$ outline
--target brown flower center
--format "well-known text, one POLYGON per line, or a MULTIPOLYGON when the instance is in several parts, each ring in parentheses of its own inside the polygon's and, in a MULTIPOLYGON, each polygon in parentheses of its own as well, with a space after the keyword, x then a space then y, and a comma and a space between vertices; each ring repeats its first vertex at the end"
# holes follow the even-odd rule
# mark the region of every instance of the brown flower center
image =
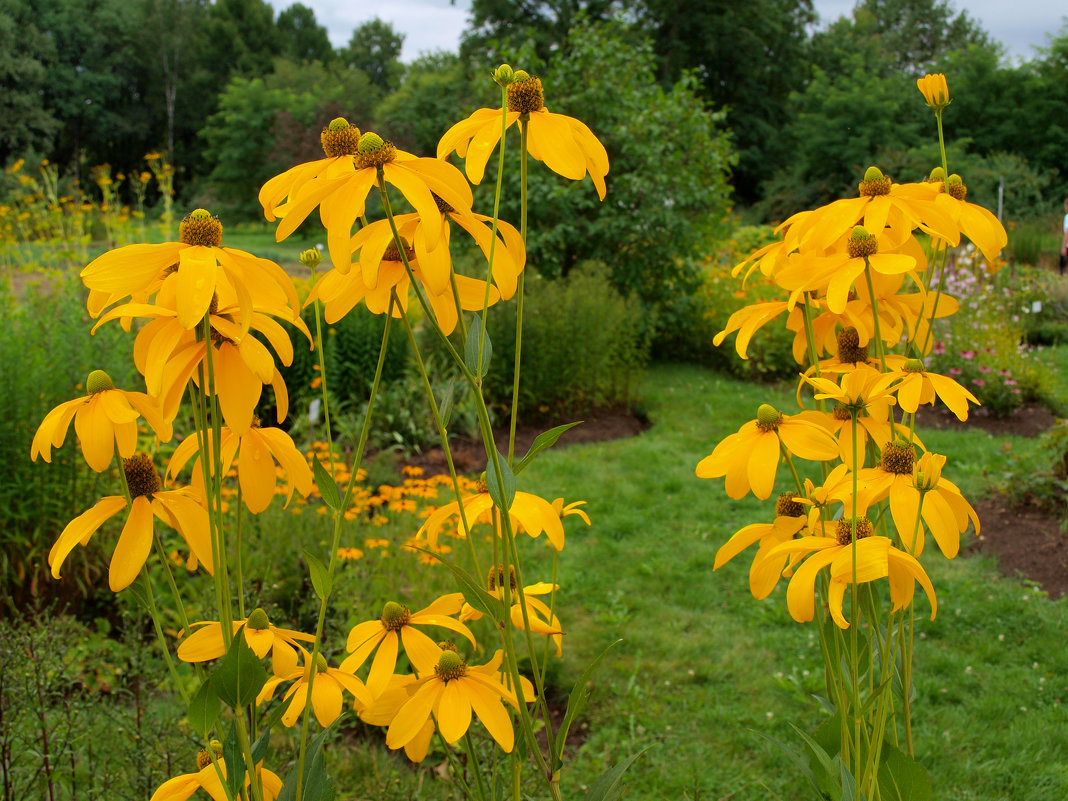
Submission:
POLYGON ((508 111, 524 114, 541 110, 544 106, 544 92, 541 80, 535 77, 530 77, 526 80, 515 80, 507 86, 507 105, 508 111))
POLYGON ((123 467, 131 498, 146 497, 151 500, 154 493, 159 492, 162 486, 160 477, 149 455, 144 453, 138 453, 133 456, 124 460, 123 467))
MULTIPOLYGON (((844 518, 838 521, 836 535, 840 545, 850 545, 853 540, 853 520, 844 518)), ((867 516, 863 516, 855 518, 856 528, 856 539, 859 540, 873 535, 874 531, 873 525, 867 516)))
POLYGON ((213 215, 205 209, 196 209, 184 218, 179 225, 179 241, 184 244, 215 247, 220 246, 223 227, 217 216, 213 215))

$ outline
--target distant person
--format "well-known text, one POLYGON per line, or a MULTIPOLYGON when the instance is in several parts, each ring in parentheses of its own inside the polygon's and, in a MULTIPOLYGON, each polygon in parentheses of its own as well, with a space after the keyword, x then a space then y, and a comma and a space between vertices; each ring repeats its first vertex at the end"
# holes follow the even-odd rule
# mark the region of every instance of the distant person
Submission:
POLYGON ((1063 276, 1068 265, 1068 199, 1066 199, 1064 204, 1065 212, 1063 223, 1062 242, 1060 250, 1059 263, 1059 273, 1063 276))

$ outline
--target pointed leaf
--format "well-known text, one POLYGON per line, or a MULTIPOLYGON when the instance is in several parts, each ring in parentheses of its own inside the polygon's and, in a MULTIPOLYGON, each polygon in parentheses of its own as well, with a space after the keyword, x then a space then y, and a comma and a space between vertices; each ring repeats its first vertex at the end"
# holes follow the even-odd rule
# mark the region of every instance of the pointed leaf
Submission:
POLYGON ((211 676, 213 688, 220 699, 231 708, 238 709, 252 704, 268 678, 266 671, 261 662, 246 642, 242 629, 236 633, 229 649, 221 662, 211 676))
POLYGON ((460 590, 466 600, 471 606, 484 614, 488 615, 497 623, 503 622, 505 618, 505 612, 503 602, 491 594, 474 578, 461 567, 445 559, 438 554, 422 548, 413 549, 426 554, 437 560, 449 569, 460 586, 460 590))
POLYGON ((889 743, 884 743, 878 778, 880 797, 884 801, 931 801, 933 794, 932 784, 926 769, 912 758, 889 743))
POLYGON ((240 789, 243 785, 247 770, 237 737, 237 724, 232 724, 226 738, 222 743, 223 757, 227 770, 226 782, 229 787, 231 797, 238 798, 240 789))
MULTIPOLYGON (((326 741, 333 733, 342 716, 308 743, 306 752, 301 794, 302 801, 333 801, 335 789, 332 781, 326 773, 323 755, 323 747, 326 741)), ((295 765, 287 776, 276 801, 295 801, 297 795, 298 773, 298 765, 295 765)))
POLYGON ((465 346, 465 363, 468 368, 477 378, 481 379, 487 374, 492 352, 492 348, 488 331, 484 331, 483 322, 478 314, 474 314, 472 323, 468 330, 468 334, 465 346), (479 359, 479 352, 481 342, 482 354, 481 363, 479 359))
POLYGON ((317 458, 312 458, 312 465, 315 483, 321 497, 328 507, 337 512, 341 507, 341 496, 336 483, 333 478, 317 458))
POLYGON ((586 797, 587 801, 614 801, 620 797, 623 789, 620 782, 625 771, 643 754, 653 746, 648 746, 642 750, 619 763, 601 775, 590 789, 586 797))
POLYGON ((211 678, 206 678, 189 703, 187 711, 187 718, 192 728, 203 739, 207 739, 210 732, 214 726, 221 710, 221 702, 212 685, 211 678))
POLYGON ((534 458, 537 454, 555 444, 562 435, 572 428, 582 423, 584 421, 577 421, 568 424, 564 424, 551 429, 540 434, 536 437, 527 453, 515 467, 513 472, 516 474, 520 473, 534 458))
POLYGON ((269 746, 271 726, 267 725, 264 729, 262 734, 253 742, 250 749, 253 761, 258 764, 265 758, 269 746))
POLYGON ((496 471, 492 462, 487 465, 486 476, 487 490, 495 505, 503 512, 509 511, 513 502, 516 490, 516 483, 514 474, 504 458, 497 452, 497 464, 499 464, 503 482, 498 482, 496 471))
POLYGON ((557 748, 556 752, 553 756, 553 771, 563 766, 562 755, 569 729, 575 719, 587 702, 591 694, 592 690, 587 686, 594 672, 602 660, 613 647, 623 640, 618 639, 606 647, 586 668, 575 684, 569 696, 565 715, 555 741, 557 748))
POLYGON ((455 402, 455 388, 456 384, 455 380, 450 380, 444 389, 442 397, 439 403, 439 417, 443 427, 447 427, 450 421, 455 402))
POLYGON ((327 601, 332 589, 332 580, 327 567, 322 561, 305 549, 304 556, 309 568, 310 578, 314 589, 318 597, 323 601, 327 601))

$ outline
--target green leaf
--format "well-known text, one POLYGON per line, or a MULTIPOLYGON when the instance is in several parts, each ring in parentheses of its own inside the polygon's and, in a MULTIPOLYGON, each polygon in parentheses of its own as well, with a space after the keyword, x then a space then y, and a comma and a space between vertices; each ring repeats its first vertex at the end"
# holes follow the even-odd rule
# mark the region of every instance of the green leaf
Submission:
POLYGON ((146 589, 142 585, 144 578, 143 574, 138 576, 137 580, 128 586, 127 589, 135 598, 141 607, 147 611, 151 612, 151 607, 146 589))
POLYGON ((563 766, 562 755, 569 729, 575 719, 587 702, 592 692, 588 685, 593 673, 610 650, 623 640, 618 639, 606 647, 586 668, 575 684, 569 696, 565 714, 555 741, 557 746, 556 752, 553 756, 553 771, 563 766))
POLYGON ((614 801, 619 798, 622 792, 621 779, 626 770, 643 754, 653 746, 648 746, 642 750, 619 763, 601 775, 590 789, 586 797, 587 801, 614 801))
POLYGON ((532 461, 537 454, 555 444, 562 435, 567 431, 583 422, 584 421, 577 421, 571 423, 558 426, 540 434, 536 437, 527 453, 514 468, 514 473, 518 474, 532 461))
POLYGON ((474 314, 472 323, 468 329, 468 334, 465 346, 465 363, 468 368, 477 378, 481 379, 487 374, 492 352, 492 347, 488 331, 482 336, 484 328, 483 322, 478 314, 474 314), (479 352, 480 340, 483 348, 481 363, 479 363, 479 352))
POLYGON ((269 746, 271 726, 267 725, 264 729, 262 734, 253 742, 250 749, 252 757, 254 763, 259 763, 265 758, 269 746))
POLYGON ((250 705, 255 699, 267 680, 268 676, 260 660, 248 645, 241 628, 235 635, 230 647, 223 659, 211 676, 212 685, 219 699, 232 708, 237 709, 250 705))
MULTIPOLYGON (((836 800, 846 798, 840 784, 840 769, 835 765, 841 761, 836 754, 832 755, 819 743, 791 722, 791 726, 804 743, 809 762, 811 780, 825 796, 836 800)), ((843 764, 841 770, 846 770, 843 764)))
POLYGON ((889 743, 884 743, 878 777, 880 797, 884 801, 931 801, 933 794, 932 784, 926 770, 912 758, 889 743))
POLYGON ((230 789, 230 796, 236 799, 239 795, 239 791, 243 784, 247 769, 237 738, 237 726, 235 722, 231 726, 226 738, 223 742, 223 753, 222 758, 226 766, 226 782, 230 789))
POLYGON ((338 487, 333 478, 317 458, 312 458, 312 465, 315 483, 324 502, 334 511, 340 510, 342 502, 338 487))
MULTIPOLYGON (((323 747, 328 737, 332 735, 338 721, 336 721, 309 742, 306 753, 301 795, 302 801, 333 801, 335 789, 332 781, 326 773, 323 755, 323 747)), ((298 765, 294 765, 287 777, 282 789, 277 797, 277 801, 295 801, 298 781, 298 765)))
POLYGON ((313 587, 318 597, 325 602, 328 598, 332 589, 332 580, 327 567, 322 561, 312 554, 305 550, 304 555, 305 560, 308 564, 310 576, 313 587))
POLYGON ((189 703, 187 711, 187 718, 194 731, 204 739, 207 738, 217 719, 221 710, 221 702, 212 685, 211 678, 206 678, 189 703))
POLYGON ((456 384, 455 380, 450 380, 445 387, 440 401, 438 411, 442 426, 447 427, 451 419, 455 401, 455 388, 456 384))
POLYGON ((504 458, 497 452, 497 462, 500 467, 503 483, 498 483, 496 472, 492 461, 487 465, 486 476, 487 490, 495 505, 504 512, 508 512, 513 502, 516 490, 516 482, 514 474, 504 458))
POLYGON ((432 557, 448 568, 460 585, 460 590, 466 600, 471 606, 484 614, 488 615, 497 623, 503 622, 505 618, 505 609, 502 601, 490 593, 473 577, 461 567, 445 559, 440 555, 426 549, 413 548, 432 557))

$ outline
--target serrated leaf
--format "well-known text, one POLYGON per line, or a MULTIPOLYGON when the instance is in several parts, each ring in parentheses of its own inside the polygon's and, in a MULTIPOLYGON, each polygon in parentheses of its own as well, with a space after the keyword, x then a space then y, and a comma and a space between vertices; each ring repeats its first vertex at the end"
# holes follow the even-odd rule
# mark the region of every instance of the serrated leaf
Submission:
POLYGON ((575 684, 569 696, 565 714, 555 741, 557 748, 556 752, 553 756, 553 771, 563 766, 562 754, 570 727, 589 699, 591 692, 587 686, 594 671, 610 650, 623 640, 618 639, 606 647, 586 668, 575 684))
POLYGON ((626 770, 643 754, 653 746, 648 746, 642 750, 619 763, 601 775, 590 789, 586 797, 586 801, 614 801, 619 798, 622 792, 621 780, 626 770))
POLYGON ((187 710, 187 718, 193 730, 203 738, 207 738, 217 719, 221 710, 221 702, 212 685, 211 678, 206 678, 190 701, 187 710))
POLYGON ((328 598, 332 590, 332 581, 327 566, 322 561, 312 554, 305 550, 304 555, 305 560, 308 564, 310 576, 313 588, 320 599, 325 602, 328 598))
POLYGON ((448 568, 460 586, 460 590, 467 602, 474 608, 487 615, 497 623, 504 622, 504 606, 502 601, 490 593, 473 577, 461 567, 445 559, 440 555, 426 549, 413 548, 430 556, 448 568))
MULTIPOLYGON (((327 739, 333 733, 337 720, 309 742, 306 753, 301 795, 302 801, 332 801, 335 795, 335 789, 332 781, 326 773, 323 755, 323 747, 327 739)), ((295 801, 298 781, 298 766, 294 766, 288 775, 276 801, 295 801)))
POLYGON ((500 469, 503 482, 498 482, 496 471, 492 462, 487 465, 486 476, 487 490, 496 507, 506 513, 510 510, 516 491, 516 482, 514 474, 504 458, 497 452, 497 459, 500 469))
POLYGON ((468 334, 465 346, 465 363, 469 370, 478 378, 484 377, 488 371, 492 352, 492 347, 488 331, 483 335, 484 327, 479 314, 474 314, 472 323, 468 330, 468 334), (480 363, 479 356, 480 341, 482 349, 482 356, 480 363))
POLYGON ((269 677, 260 660, 244 640, 243 628, 236 633, 229 649, 221 662, 211 676, 212 686, 219 698, 224 703, 235 710, 252 704, 269 677))
POLYGON ((315 483, 321 498, 331 510, 338 511, 341 507, 341 496, 337 485, 332 476, 317 458, 312 458, 312 465, 315 483))
POLYGON ((912 758, 889 743, 884 743, 878 778, 880 798, 886 801, 931 801, 933 794, 932 784, 926 770, 912 758))
POLYGON ((584 421, 577 421, 571 423, 558 426, 542 433, 536 437, 527 453, 514 468, 514 473, 518 474, 532 461, 537 454, 555 444, 564 433, 584 421))

